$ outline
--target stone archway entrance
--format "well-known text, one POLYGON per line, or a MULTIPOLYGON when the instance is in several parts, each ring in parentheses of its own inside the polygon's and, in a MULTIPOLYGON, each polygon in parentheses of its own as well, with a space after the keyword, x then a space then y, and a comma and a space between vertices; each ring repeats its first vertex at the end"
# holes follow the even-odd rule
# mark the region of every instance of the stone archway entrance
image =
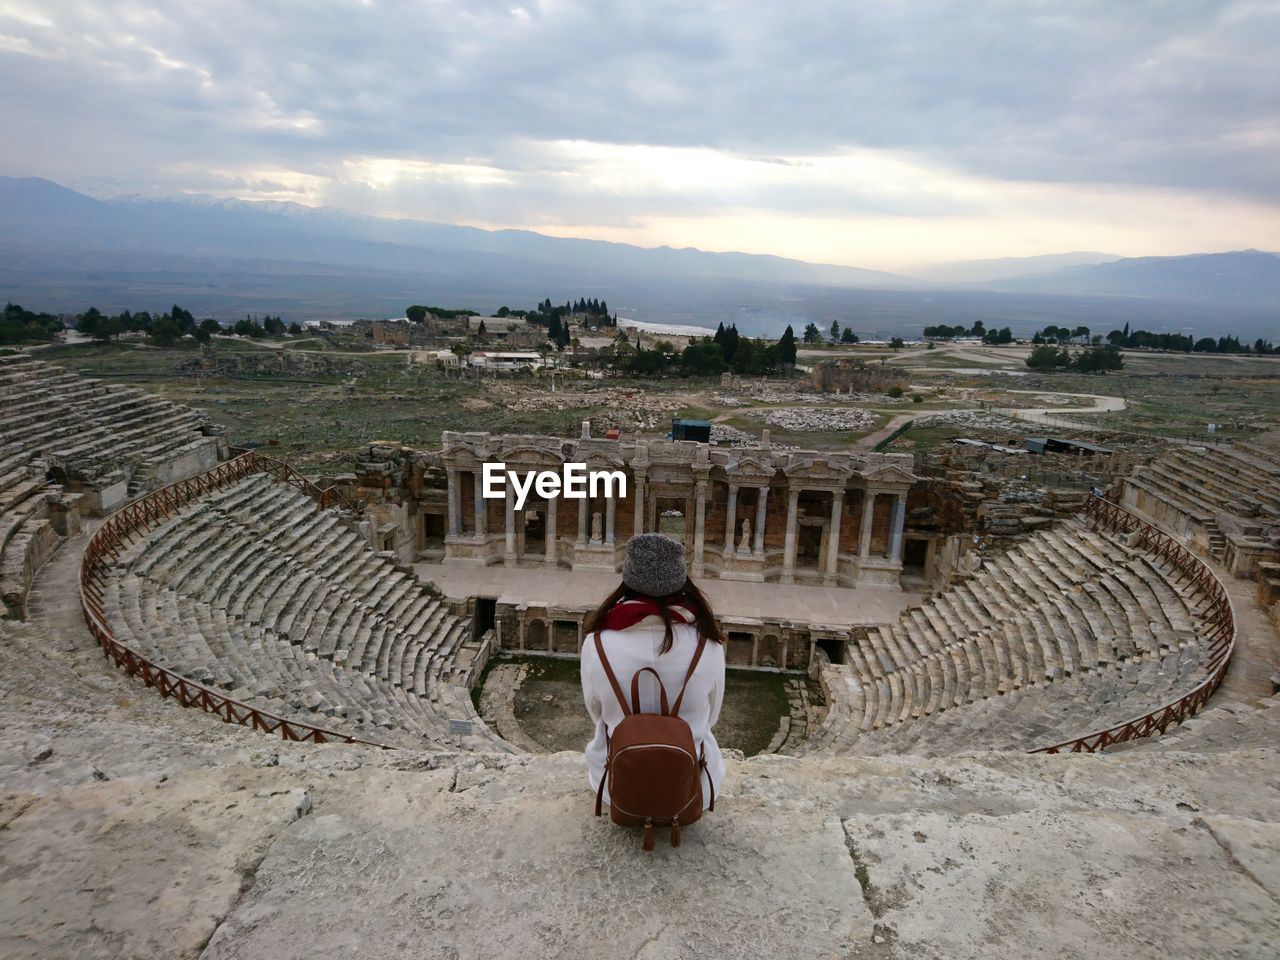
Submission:
POLYGON ((654 530, 680 542, 689 547, 689 520, 686 510, 687 505, 684 498, 657 498, 655 506, 656 521, 654 530))
POLYGON ((520 548, 521 558, 541 560, 545 557, 547 531, 546 516, 546 510, 544 505, 525 509, 522 513, 523 521, 520 548))

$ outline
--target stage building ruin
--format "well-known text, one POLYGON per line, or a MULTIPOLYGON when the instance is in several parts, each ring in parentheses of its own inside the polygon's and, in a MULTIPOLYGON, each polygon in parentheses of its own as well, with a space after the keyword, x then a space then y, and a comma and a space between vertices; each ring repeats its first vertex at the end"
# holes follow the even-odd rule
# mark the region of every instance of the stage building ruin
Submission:
MULTIPOLYGON (((585 426, 580 438, 445 432, 440 451, 417 451, 391 442, 370 445, 354 476, 341 479, 351 499, 364 502, 365 535, 376 549, 393 552, 400 562, 521 569, 610 572, 619 571, 627 539, 635 533, 658 531, 684 543, 694 578, 789 585, 900 590, 905 575, 917 591, 944 582, 962 547, 960 540, 928 526, 908 523, 909 514, 929 514, 927 487, 917 481, 911 454, 774 450, 766 442, 754 448, 732 448, 682 441, 595 438, 585 426), (565 463, 585 463, 588 470, 622 471, 628 481, 625 498, 540 498, 533 492, 520 510, 509 484, 505 500, 483 497, 483 465, 500 462, 513 471, 561 471, 565 463)), ((730 637, 730 661, 742 665, 807 670, 819 645, 836 662, 843 657, 843 644, 860 629, 851 591, 849 615, 842 624, 817 624, 795 617, 724 623, 730 637)), ((472 604, 492 603, 477 618, 478 627, 492 620, 509 648, 577 655, 588 604, 560 608, 526 599, 503 610, 495 598, 476 597, 472 604)))

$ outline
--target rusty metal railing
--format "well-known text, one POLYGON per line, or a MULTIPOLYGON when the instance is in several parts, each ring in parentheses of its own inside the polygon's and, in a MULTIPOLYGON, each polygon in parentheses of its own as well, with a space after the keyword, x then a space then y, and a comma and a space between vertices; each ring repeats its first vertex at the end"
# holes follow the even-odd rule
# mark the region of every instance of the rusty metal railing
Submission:
POLYGON ((1225 586, 1205 563, 1172 536, 1113 502, 1094 495, 1087 499, 1085 513, 1099 528, 1122 533, 1137 533, 1144 549, 1169 563, 1193 584, 1200 596, 1199 603, 1208 605, 1197 617, 1208 628, 1199 640, 1208 643, 1209 675, 1188 693, 1141 716, 1135 717, 1105 729, 1031 751, 1035 753, 1098 752, 1109 746, 1164 732, 1172 723, 1181 723, 1196 713, 1215 692, 1227 670, 1235 648, 1236 632, 1233 609, 1225 586))
POLYGON ((321 743, 331 742, 356 743, 382 747, 387 746, 277 715, 236 700, 152 662, 117 638, 105 614, 104 602, 107 567, 132 540, 135 534, 169 518, 185 505, 260 471, 293 485, 317 501, 317 509, 338 505, 350 508, 350 504, 333 489, 321 489, 288 465, 250 450, 196 476, 172 484, 132 502, 110 516, 92 536, 83 554, 80 572, 81 605, 86 624, 107 657, 131 676, 140 676, 144 683, 187 707, 194 707, 217 716, 227 723, 235 723, 291 741, 321 743))

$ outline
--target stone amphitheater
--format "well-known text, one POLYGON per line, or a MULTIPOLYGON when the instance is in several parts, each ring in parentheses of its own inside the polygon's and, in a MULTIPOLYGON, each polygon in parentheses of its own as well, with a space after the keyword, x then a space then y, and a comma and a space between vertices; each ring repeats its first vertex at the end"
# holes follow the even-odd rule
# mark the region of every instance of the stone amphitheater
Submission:
MULTIPOLYGON (((423 572, 451 570, 389 548, 379 520, 400 492, 366 503, 352 477, 319 484, 268 458, 233 450, 203 415, 136 390, 94 383, 20 354, 0 356, 0 720, 0 956, 7 957, 997 957, 1274 957, 1280 954, 1280 706, 1268 677, 1277 669, 1276 609, 1280 442, 1275 436, 1212 451, 1176 447, 1070 517, 1020 538, 1006 551, 962 555, 927 589, 839 626, 790 617, 777 660, 743 656, 743 669, 791 670, 819 684, 827 704, 775 753, 730 761, 723 799, 679 848, 641 857, 627 832, 592 818, 579 754, 534 754, 492 729, 471 698, 487 663, 510 646, 469 597, 440 591, 423 572)), ((810 585, 740 584, 771 603, 823 589, 849 610, 902 592, 896 585, 810 585)), ((839 535, 819 553, 833 575, 844 562, 839 535)), ((782 566, 796 562, 794 494, 782 566)), ((905 510, 884 511, 898 544, 905 510)), ((763 520, 756 556, 769 565, 763 520)), ((897 545, 871 566, 890 570, 897 545)), ((873 532, 874 495, 860 528, 873 532)))

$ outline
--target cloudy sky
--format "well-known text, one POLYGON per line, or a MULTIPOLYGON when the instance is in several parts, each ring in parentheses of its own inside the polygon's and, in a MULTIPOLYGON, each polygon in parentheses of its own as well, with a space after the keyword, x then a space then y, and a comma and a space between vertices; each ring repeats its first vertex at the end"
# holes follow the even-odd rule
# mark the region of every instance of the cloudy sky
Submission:
POLYGON ((96 195, 197 193, 337 206, 366 213, 632 242, 762 252, 891 270, 939 260, 1097 250, 1132 256, 1280 245, 1280 1, 1139 0, 774 2, 383 2, 379 0, 274 0, 158 3, 0 0, 0 174, 47 177, 96 195))

